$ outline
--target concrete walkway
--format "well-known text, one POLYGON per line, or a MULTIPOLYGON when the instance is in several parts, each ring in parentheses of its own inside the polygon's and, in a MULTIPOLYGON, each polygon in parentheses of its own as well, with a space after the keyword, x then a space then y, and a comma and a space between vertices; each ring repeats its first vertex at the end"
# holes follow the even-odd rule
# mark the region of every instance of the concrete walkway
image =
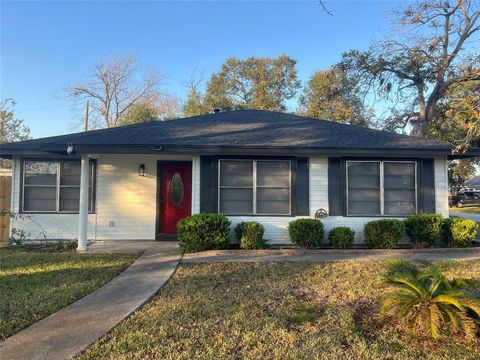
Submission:
POLYGON ((137 242, 98 243, 91 245, 91 252, 144 251, 143 255, 120 275, 96 291, 33 325, 0 343, 0 356, 1 360, 20 359, 47 359, 51 360, 71 358, 80 352, 110 330, 156 294, 159 289, 172 275, 181 257, 181 253, 176 242, 137 242))
POLYGON ((296 261, 318 262, 327 261, 362 260, 386 260, 390 259, 421 260, 433 261, 434 260, 475 260, 480 259, 480 247, 474 248, 448 249, 391 249, 387 250, 371 249, 360 249, 338 250, 329 249, 315 250, 288 249, 268 250, 215 250, 186 254, 182 257, 182 262, 189 263, 222 262, 273 262, 296 261))

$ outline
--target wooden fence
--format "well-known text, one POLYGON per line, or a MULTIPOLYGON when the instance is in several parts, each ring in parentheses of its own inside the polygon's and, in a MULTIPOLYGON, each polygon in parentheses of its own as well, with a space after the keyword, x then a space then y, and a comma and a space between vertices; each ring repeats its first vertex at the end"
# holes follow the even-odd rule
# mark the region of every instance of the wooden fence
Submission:
POLYGON ((8 244, 10 225, 10 216, 6 215, 1 215, 4 212, 9 212, 11 204, 11 192, 12 176, 0 176, 0 243, 0 247, 5 246, 8 244))

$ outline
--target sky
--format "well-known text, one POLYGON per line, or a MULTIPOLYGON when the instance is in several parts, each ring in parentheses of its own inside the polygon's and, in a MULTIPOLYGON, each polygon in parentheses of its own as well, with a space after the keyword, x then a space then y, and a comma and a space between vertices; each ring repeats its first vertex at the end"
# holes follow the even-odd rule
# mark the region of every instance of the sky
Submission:
POLYGON ((211 73, 217 71, 225 59, 232 56, 243 58, 251 56, 275 56, 286 54, 296 59, 299 78, 304 84, 315 70, 327 68, 340 60, 342 52, 352 49, 366 49, 373 40, 380 39, 388 27, 387 14, 408 1, 341 1, 327 0, 327 5, 333 16, 326 14, 316 0, 304 1, 144 1, 37 1, 31 2, 2 0, 0 19, 0 99, 13 98, 17 104, 14 109, 16 116, 24 120, 34 138, 72 132, 79 116, 63 92, 66 85, 75 83, 86 76, 94 63, 108 61, 111 56, 124 54, 133 51, 144 66, 159 71, 167 77, 161 89, 183 99, 187 91, 184 85, 194 71, 208 80, 211 73))

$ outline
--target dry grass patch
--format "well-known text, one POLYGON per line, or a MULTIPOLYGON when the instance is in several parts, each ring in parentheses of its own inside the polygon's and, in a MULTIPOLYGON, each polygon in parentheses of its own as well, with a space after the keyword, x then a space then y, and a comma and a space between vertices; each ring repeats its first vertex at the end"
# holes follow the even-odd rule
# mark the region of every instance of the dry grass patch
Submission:
MULTIPOLYGON (((392 319, 383 319, 378 315, 381 297, 385 290, 379 275, 385 270, 386 262, 359 261, 355 262, 311 263, 236 263, 182 264, 157 298, 80 356, 81 359, 238 359, 410 359, 480 359, 480 346, 452 339, 441 342, 412 338, 404 329, 395 326, 392 319)), ((480 261, 454 262, 449 275, 480 279, 480 261)))

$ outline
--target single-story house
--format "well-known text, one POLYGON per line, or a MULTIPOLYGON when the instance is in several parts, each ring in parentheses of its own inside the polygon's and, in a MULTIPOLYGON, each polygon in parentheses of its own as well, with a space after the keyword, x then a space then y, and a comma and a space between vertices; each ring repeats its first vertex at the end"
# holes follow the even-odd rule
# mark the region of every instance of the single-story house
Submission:
POLYGON ((451 145, 436 141, 283 113, 253 110, 221 112, 169 121, 153 121, 140 124, 37 139, 1 145, 0 156, 13 161, 12 212, 25 215, 12 220, 12 227, 26 231, 34 239, 41 234, 48 239, 79 239, 79 248, 85 248, 87 239, 96 240, 170 239, 175 235, 177 221, 189 215, 204 212, 226 214, 234 224, 246 220, 258 221, 266 227, 265 237, 272 245, 289 243, 287 225, 294 218, 322 216, 326 230, 338 226, 349 226, 356 230, 356 243, 363 242, 363 225, 371 220, 389 217, 401 218, 418 213, 438 213, 448 217, 447 159, 480 155, 480 148, 471 148, 467 154, 452 155, 451 145))

